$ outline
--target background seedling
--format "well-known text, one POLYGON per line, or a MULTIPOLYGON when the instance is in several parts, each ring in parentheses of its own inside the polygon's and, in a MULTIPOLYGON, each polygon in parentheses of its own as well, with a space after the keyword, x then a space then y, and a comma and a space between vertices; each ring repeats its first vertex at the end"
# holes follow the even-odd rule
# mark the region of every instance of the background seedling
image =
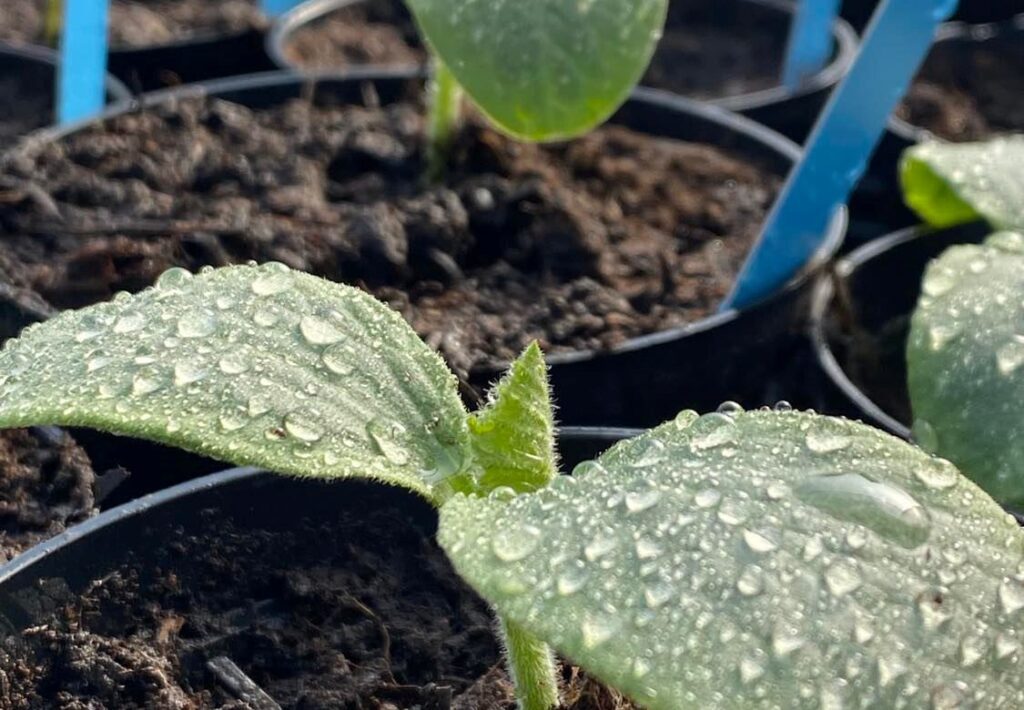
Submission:
POLYGON ((229 267, 193 276, 181 270, 168 271, 154 288, 34 325, 0 351, 0 427, 48 423, 79 425, 154 439, 241 464, 252 464, 295 475, 369 478, 414 490, 440 509, 439 541, 460 573, 498 612, 521 708, 548 709, 558 702, 552 647, 649 708, 748 707, 753 703, 787 707, 952 706, 981 699, 992 708, 1024 704, 1024 664, 1018 631, 1024 607, 1024 537, 1011 518, 951 464, 859 423, 789 411, 744 412, 734 404, 702 417, 691 411, 576 468, 572 477, 558 476, 545 364, 534 345, 513 364, 482 410, 469 415, 458 398, 455 377, 397 314, 361 291, 270 264, 229 267))

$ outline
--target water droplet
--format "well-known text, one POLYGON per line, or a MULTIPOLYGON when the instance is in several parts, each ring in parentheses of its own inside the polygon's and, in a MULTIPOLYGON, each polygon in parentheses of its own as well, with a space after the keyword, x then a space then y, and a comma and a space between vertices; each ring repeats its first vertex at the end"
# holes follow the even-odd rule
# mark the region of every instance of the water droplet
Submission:
POLYGON ((890 686, 899 677, 905 673, 907 669, 900 659, 890 656, 880 656, 877 661, 878 681, 881 687, 885 688, 890 686))
POLYGON ((916 478, 929 488, 936 490, 945 490, 954 486, 960 481, 960 475, 953 464, 943 459, 935 458, 925 465, 917 468, 914 472, 916 478))
POLYGON ((808 431, 805 437, 805 443, 807 448, 812 452, 818 454, 826 454, 842 450, 848 448, 852 442, 851 437, 821 429, 813 429, 808 431))
POLYGON ((405 430, 397 422, 387 423, 380 420, 373 420, 367 426, 367 433, 379 452, 390 462, 398 466, 403 466, 409 463, 409 452, 400 444, 399 439, 405 430))
POLYGON ((804 646, 805 641, 795 630, 779 627, 773 632, 771 641, 772 647, 772 651, 776 658, 783 659, 787 657, 804 646))
POLYGON ((862 618, 857 618, 854 623, 853 632, 853 637, 856 642, 860 644, 865 644, 871 641, 874 637, 875 633, 869 622, 862 618))
POLYGON ((764 574, 760 567, 753 565, 747 565, 737 580, 736 586, 738 591, 745 596, 755 596, 760 594, 764 589, 764 574))
POLYGON ((774 411, 783 413, 790 412, 794 409, 791 403, 785 400, 779 400, 773 407, 774 411))
POLYGON ((268 306, 256 309, 253 316, 253 320, 258 326, 266 328, 274 326, 281 320, 283 313, 277 306, 268 306))
POLYGON ((694 500, 695 505, 700 508, 709 508, 717 505, 720 501, 722 496, 719 490, 712 488, 706 488, 701 490, 695 495, 694 500))
POLYGON ((928 331, 930 349, 934 352, 939 352, 944 349, 950 343, 957 339, 962 333, 962 329, 960 323, 945 323, 932 326, 928 331))
POLYGON ((598 537, 590 541, 584 548, 584 554, 587 560, 593 562, 614 550, 618 545, 616 538, 610 537, 598 537))
POLYGON ((132 389, 133 394, 139 396, 144 396, 157 391, 165 385, 154 376, 140 373, 133 378, 132 389))
POLYGON ((312 345, 317 346, 330 345, 336 343, 344 338, 344 333, 331 323, 325 319, 317 316, 304 316, 299 323, 300 331, 305 340, 312 345))
POLYGON ((740 679, 743 684, 750 684, 763 676, 765 672, 764 666, 756 659, 750 657, 746 657, 740 661, 739 668, 740 679))
POLYGON ((750 550, 759 554, 764 554, 773 551, 777 548, 777 542, 765 532, 750 530, 744 530, 743 535, 744 542, 750 550))
POLYGON ((220 358, 218 365, 220 370, 225 374, 234 375, 244 373, 250 369, 251 364, 247 358, 239 353, 229 353, 220 358))
POLYGON ((890 484, 872 481, 860 474, 853 473, 823 476, 813 476, 800 482, 794 492, 798 499, 840 520, 861 524, 904 547, 912 548, 921 544, 928 538, 931 529, 929 516, 923 507, 905 491, 890 484))
POLYGON ((1006 632, 999 632, 995 639, 993 648, 995 656, 997 660, 1005 660, 1017 653, 1020 649, 1020 643, 1012 636, 1006 632))
POLYGON ((223 413, 219 417, 219 424, 223 431, 230 432, 238 430, 244 427, 250 420, 242 411, 232 411, 223 413))
POLYGON ((322 361, 328 370, 337 375, 344 376, 350 375, 355 369, 355 365, 357 361, 357 355, 348 344, 335 344, 325 349, 321 356, 322 361))
POLYGON ((1015 579, 1004 579, 999 588, 998 593, 999 601, 1003 611, 1007 614, 1015 614, 1024 608, 1024 584, 1015 579))
POLYGON ((179 267, 174 267, 167 270, 159 276, 155 284, 157 288, 162 289, 178 288, 187 284, 193 279, 193 275, 188 271, 179 267))
POLYGON ((952 682, 939 685, 932 690, 931 697, 931 706, 933 710, 956 710, 966 707, 968 698, 968 686, 963 681, 954 681, 952 682))
POLYGON ((285 266, 284 269, 272 268, 268 269, 268 265, 264 265, 263 269, 264 273, 251 282, 251 289, 254 294, 261 297, 271 296, 284 292, 291 288, 293 281, 292 275, 285 266))
POLYGON ((247 402, 247 412, 250 417, 256 417, 266 413, 271 410, 272 406, 270 400, 263 396, 259 395, 252 395, 247 402))
POLYGON ((126 334, 138 331, 145 326, 146 322, 145 317, 139 313, 130 313, 121 316, 115 323, 113 327, 113 332, 120 334, 126 334))
POLYGON ((931 631, 938 629, 947 623, 952 617, 946 607, 945 597, 939 592, 935 591, 929 591, 920 594, 917 599, 918 614, 925 629, 931 631))
POLYGON ((589 575, 586 569, 580 565, 573 565, 557 577, 556 588, 559 594, 563 596, 571 596, 583 588, 588 581, 589 575))
POLYGON ((661 546, 656 542, 648 538, 641 538, 635 545, 637 557, 641 560, 648 560, 657 558, 661 554, 662 550, 661 546))
POLYGON ((997 365, 1000 373, 1005 376, 1009 376, 1021 367, 1024 363, 1024 337, 1015 335, 1013 340, 999 348, 996 353, 997 365))
POLYGON ((654 487, 643 491, 626 493, 625 502, 626 508, 629 513, 638 513, 649 509, 656 505, 660 499, 661 495, 660 491, 654 487))
POLYGON ((730 417, 719 414, 702 417, 702 423, 707 423, 703 431, 694 435, 690 442, 691 449, 698 452, 719 447, 734 441, 737 435, 736 426, 730 417))
POLYGON ((694 424, 699 418, 699 414, 693 410, 684 410, 677 414, 673 421, 676 429, 679 430, 683 430, 688 428, 694 424))
POLYGON ((74 338, 76 342, 81 343, 92 340, 103 334, 106 330, 106 322, 95 315, 89 314, 83 314, 79 320, 79 329, 75 334, 74 338))
POLYGON ((955 285, 955 274, 947 269, 934 267, 929 269, 922 283, 922 289, 925 295, 932 297, 938 297, 950 291, 955 285))
POLYGON ((744 408, 736 402, 732 401, 725 401, 717 409, 717 413, 732 417, 745 412, 744 408))
POLYGON ((89 373, 97 371, 106 367, 115 361, 115 359, 109 356, 103 355, 98 355, 87 360, 86 369, 89 373))
POLYGON ((488 499, 505 503, 512 502, 517 496, 516 490, 509 486, 499 486, 488 492, 488 499))
POLYGON ((190 312, 180 317, 177 323, 177 336, 184 338, 199 338, 208 336, 214 333, 218 323, 216 315, 212 311, 204 310, 200 310, 195 312, 190 312))
POLYGON ((786 484, 779 482, 771 482, 765 489, 766 496, 771 500, 779 500, 783 498, 788 494, 789 490, 786 484))
POLYGON ((633 662, 632 673, 634 678, 640 679, 648 675, 653 667, 651 663, 645 659, 638 658, 633 662))
POLYGON ((283 423, 284 429, 288 434, 297 439, 304 442, 311 443, 318 441, 322 438, 323 434, 321 427, 317 420, 311 416, 297 412, 291 412, 285 416, 283 423))
POLYGON ((524 559, 537 549, 541 538, 541 531, 534 526, 526 524, 521 526, 514 530, 503 533, 499 532, 492 540, 492 551, 499 560, 506 562, 516 562, 524 559))
POLYGON ((1024 235, 1013 232, 997 232, 987 238, 986 244, 1001 250, 1016 253, 1024 253, 1024 235))
POLYGON ((854 560, 839 560, 825 570, 824 576, 826 584, 831 594, 836 597, 845 596, 859 588, 863 582, 854 560))
POLYGON ((174 365, 173 381, 175 386, 186 386, 200 381, 207 377, 208 372, 202 364, 195 362, 180 362, 174 365))
POLYGON ((662 606, 672 599, 676 592, 670 583, 664 582, 659 583, 645 588, 644 593, 645 602, 648 608, 653 610, 662 606))
POLYGON ((601 616, 596 617, 588 615, 584 620, 581 626, 582 642, 583 647, 588 650, 594 649, 612 638, 618 633, 619 625, 613 618, 601 616))
POLYGON ((571 475, 574 480, 582 477, 606 473, 606 469, 599 463, 592 460, 580 462, 574 467, 571 475))
POLYGON ((717 512, 717 516, 719 520, 727 525, 734 526, 741 524, 746 520, 747 514, 745 510, 738 504, 731 500, 726 500, 719 508, 717 512))

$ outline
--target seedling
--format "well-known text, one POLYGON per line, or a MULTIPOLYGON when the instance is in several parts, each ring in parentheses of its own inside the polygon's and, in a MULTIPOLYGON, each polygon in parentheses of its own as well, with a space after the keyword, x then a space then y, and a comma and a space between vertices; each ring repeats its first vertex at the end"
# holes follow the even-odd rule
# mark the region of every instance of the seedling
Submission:
POLYGON ((535 344, 513 363, 483 409, 469 414, 458 399, 456 378, 396 313, 359 290, 268 263, 201 272, 168 271, 153 288, 34 325, 0 351, 0 427, 52 423, 84 426, 161 441, 229 461, 302 476, 367 478, 413 490, 439 508, 439 540, 460 575, 495 607, 521 708, 547 710, 558 703, 554 649, 647 707, 893 707, 1024 706, 1024 662, 1020 632, 1024 603, 1024 537, 1009 515, 951 464, 860 423, 786 410, 746 412, 732 404, 704 417, 690 411, 575 468, 572 476, 558 476, 553 421, 544 361, 535 344))
POLYGON ((999 501, 1017 507, 1024 506, 1024 436, 1020 435, 1024 412, 1024 174, 1024 137, 1008 137, 977 144, 925 144, 909 150, 903 161, 902 178, 908 204, 932 225, 946 227, 985 218, 998 231, 982 245, 963 245, 950 248, 927 268, 907 347, 908 381, 915 421, 914 432, 921 445, 952 460, 999 501))
POLYGON ((651 58, 665 22, 668 0, 455 0, 406 0, 433 56, 428 120, 429 170, 435 176, 443 171, 449 147, 460 123, 463 92, 497 128, 521 140, 542 141, 565 139, 581 135, 607 119, 637 84, 651 58))

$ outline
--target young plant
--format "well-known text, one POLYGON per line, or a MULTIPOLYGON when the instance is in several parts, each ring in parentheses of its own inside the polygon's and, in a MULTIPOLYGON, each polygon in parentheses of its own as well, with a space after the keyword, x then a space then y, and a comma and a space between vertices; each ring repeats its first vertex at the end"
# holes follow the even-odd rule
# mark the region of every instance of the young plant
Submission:
MULTIPOLYGON (((927 268, 907 347, 908 381, 915 421, 914 432, 921 446, 950 459, 999 501, 1015 507, 1024 506, 1024 248, 1024 235, 1015 231, 999 231, 981 245, 952 246, 927 268)), ((1024 137, 1011 137, 978 144, 926 144, 909 150, 904 159, 902 177, 908 204, 934 226, 950 226, 983 218, 999 230, 1024 230, 1024 137)))
POLYGON ((179 269, 166 273, 154 288, 34 325, 0 351, 0 427, 50 423, 85 426, 162 441, 230 461, 303 476, 368 478, 416 491, 439 509, 439 540, 460 575, 492 604, 497 614, 521 708, 546 710, 559 703, 553 651, 563 654, 648 708, 708 707, 895 707, 1024 706, 1024 653, 1020 648, 1024 600, 1024 535, 996 503, 945 461, 859 423, 792 411, 744 411, 733 405, 702 417, 691 411, 576 468, 572 476, 559 476, 544 359, 533 345, 512 366, 481 411, 467 413, 458 397, 455 377, 397 314, 361 291, 270 264, 210 270, 195 276, 179 269))
POLYGON ((521 140, 544 141, 563 139, 581 135, 608 118, 640 80, 661 34, 667 11, 667 0, 406 0, 433 56, 428 125, 431 171, 436 174, 443 168, 447 152, 459 124, 463 92, 470 97, 485 116, 499 129, 521 140))

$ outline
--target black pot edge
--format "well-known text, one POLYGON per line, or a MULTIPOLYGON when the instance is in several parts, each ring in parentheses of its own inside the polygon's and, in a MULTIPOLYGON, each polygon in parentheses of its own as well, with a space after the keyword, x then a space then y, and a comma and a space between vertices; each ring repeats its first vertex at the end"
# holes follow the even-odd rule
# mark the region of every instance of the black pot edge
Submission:
MULTIPOLYGON (((106 527, 198 492, 208 490, 243 479, 264 475, 274 475, 256 467, 235 467, 184 482, 135 499, 100 513, 94 517, 73 526, 61 533, 26 550, 0 566, 0 586, 60 549, 106 527)), ((618 427, 560 427, 555 434, 561 442, 601 442, 609 447, 617 442, 638 436, 644 430, 618 427)))
MULTIPOLYGON (((20 44, 5 42, 0 42, 0 56, 5 56, 36 61, 53 66, 55 72, 59 70, 59 56, 57 52, 44 46, 28 44, 20 44)), ((109 105, 117 106, 132 98, 132 94, 125 84, 108 72, 105 78, 105 87, 110 99, 109 105)))
POLYGON ((918 238, 932 230, 922 224, 897 231, 869 242, 837 261, 832 271, 821 275, 812 291, 809 336, 818 363, 828 378, 867 418, 869 423, 910 442, 912 434, 909 428, 883 410, 865 393, 851 381, 838 361, 828 341, 825 324, 835 291, 835 281, 846 279, 862 265, 880 254, 918 238))
MULTIPOLYGON (((857 55, 859 40, 857 33, 847 21, 837 17, 832 32, 836 52, 831 62, 816 74, 793 89, 780 85, 759 91, 739 95, 708 100, 704 102, 730 111, 742 113, 758 109, 768 105, 798 98, 824 90, 836 84, 849 70, 857 55)), ((367 0, 307 0, 277 19, 266 38, 266 52, 273 62, 283 70, 303 71, 287 59, 284 47, 289 35, 300 26, 331 12, 367 0)), ((791 2, 784 0, 742 0, 786 14, 793 14, 795 10, 791 2)), ((644 87, 651 91, 662 91, 673 96, 672 92, 644 87)))
MULTIPOLYGON (((94 122, 105 120, 125 112, 177 99, 206 96, 232 90, 257 89, 296 81, 313 82, 336 80, 414 79, 425 74, 422 67, 381 67, 365 66, 342 72, 297 73, 286 71, 274 71, 195 83, 149 93, 130 103, 112 106, 97 117, 36 132, 23 145, 57 140, 94 122)), ((825 241, 800 272, 773 294, 741 310, 732 309, 714 314, 693 323, 631 339, 607 351, 584 350, 551 355, 546 358, 550 365, 563 365, 642 349, 713 329, 738 318, 749 311, 766 305, 801 287, 832 259, 842 244, 848 223, 847 210, 838 210, 830 225, 825 241)), ((695 115, 724 125, 730 129, 759 141, 795 165, 800 160, 801 150, 793 141, 754 121, 722 108, 660 91, 641 87, 634 90, 632 99, 695 115)))
MULTIPOLYGON (((1020 14, 1011 19, 995 22, 973 24, 960 21, 947 22, 940 26, 935 39, 936 43, 947 41, 964 39, 974 41, 982 41, 1007 31, 1024 32, 1024 14, 1020 14)), ((943 139, 924 128, 913 124, 893 113, 888 120, 887 130, 909 146, 930 141, 947 142, 943 139)))

